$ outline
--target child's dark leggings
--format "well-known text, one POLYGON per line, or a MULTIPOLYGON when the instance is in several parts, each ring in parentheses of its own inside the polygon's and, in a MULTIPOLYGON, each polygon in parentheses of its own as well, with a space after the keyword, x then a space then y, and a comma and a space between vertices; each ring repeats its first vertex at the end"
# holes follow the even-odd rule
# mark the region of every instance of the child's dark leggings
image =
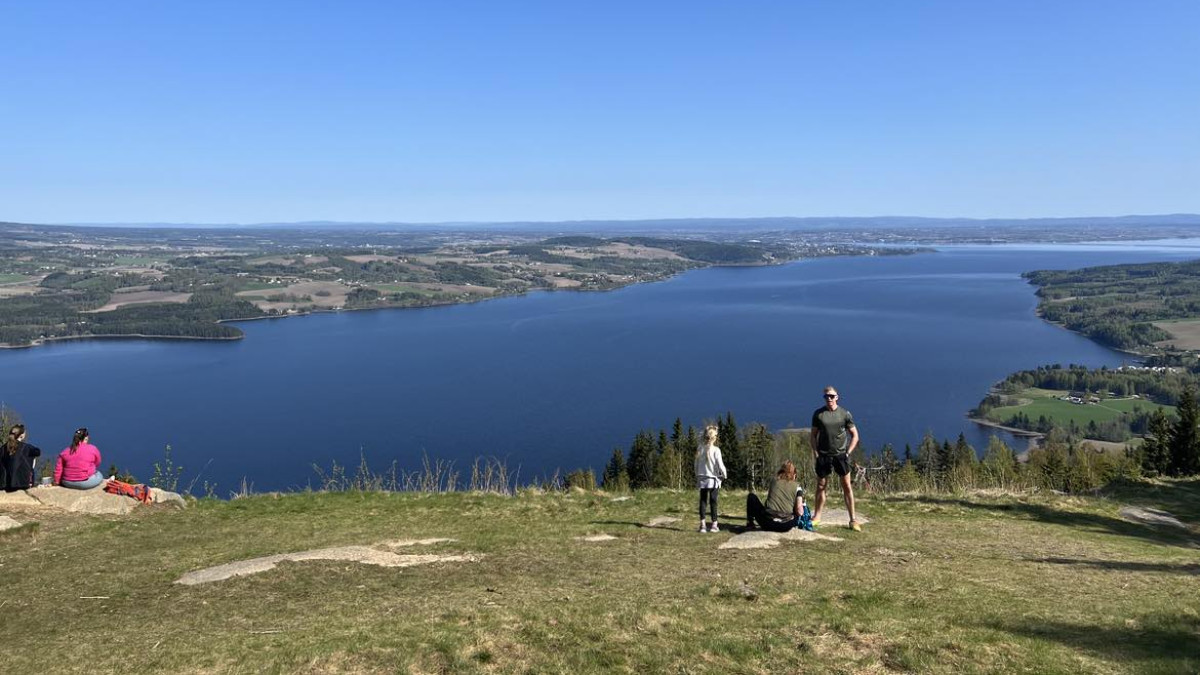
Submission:
POLYGON ((716 522, 718 518, 718 496, 719 488, 700 488, 699 495, 699 520, 705 521, 705 505, 707 500, 712 521, 716 522))

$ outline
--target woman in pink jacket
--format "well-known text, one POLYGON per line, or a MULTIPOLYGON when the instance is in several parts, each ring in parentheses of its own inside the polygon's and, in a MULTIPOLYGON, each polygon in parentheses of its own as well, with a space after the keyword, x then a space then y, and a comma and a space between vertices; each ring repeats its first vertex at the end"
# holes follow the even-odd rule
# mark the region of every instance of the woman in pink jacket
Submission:
POLYGON ((102 459, 98 448, 89 443, 88 428, 80 428, 74 434, 70 447, 64 449, 58 456, 54 474, 54 483, 63 487, 75 489, 90 489, 98 486, 105 480, 99 468, 102 459))

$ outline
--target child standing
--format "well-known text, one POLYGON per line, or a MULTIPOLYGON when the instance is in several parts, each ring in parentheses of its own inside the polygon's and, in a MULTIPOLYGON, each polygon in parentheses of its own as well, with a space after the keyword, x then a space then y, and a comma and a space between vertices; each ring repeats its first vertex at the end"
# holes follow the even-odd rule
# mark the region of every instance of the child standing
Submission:
POLYGON ((715 445, 719 431, 715 425, 709 425, 705 427, 704 437, 697 450, 695 458, 695 470, 699 492, 699 532, 719 532, 718 519, 718 493, 722 480, 728 476, 723 462, 720 448, 715 445), (705 517, 705 508, 707 501, 711 518, 711 527, 706 528, 705 517))

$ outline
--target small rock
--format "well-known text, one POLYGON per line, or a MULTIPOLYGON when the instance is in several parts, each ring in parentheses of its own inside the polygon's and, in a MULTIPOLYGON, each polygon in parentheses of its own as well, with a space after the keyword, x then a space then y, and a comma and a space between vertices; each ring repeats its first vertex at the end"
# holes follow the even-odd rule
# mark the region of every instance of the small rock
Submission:
POLYGON ((654 528, 663 527, 680 522, 680 518, 667 516, 658 516, 645 523, 645 526, 654 528))
POLYGON ((151 502, 157 504, 169 504, 181 508, 186 508, 187 504, 183 497, 177 493, 152 487, 150 488, 151 498, 151 502))
POLYGON ((3 531, 20 527, 21 523, 8 516, 0 515, 0 531, 3 531))

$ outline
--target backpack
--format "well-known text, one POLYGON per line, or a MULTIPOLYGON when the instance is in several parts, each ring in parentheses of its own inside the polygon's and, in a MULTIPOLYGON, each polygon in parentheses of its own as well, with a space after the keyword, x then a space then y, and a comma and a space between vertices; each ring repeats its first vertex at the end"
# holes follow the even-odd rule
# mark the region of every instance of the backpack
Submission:
POLYGON ((796 527, 808 531, 815 531, 812 522, 812 514, 807 504, 804 504, 803 508, 803 512, 799 519, 797 519, 796 527))
POLYGON ((152 498, 151 492, 149 487, 143 484, 133 484, 113 479, 109 479, 104 488, 105 492, 118 495, 128 496, 133 498, 144 504, 150 503, 152 498))

